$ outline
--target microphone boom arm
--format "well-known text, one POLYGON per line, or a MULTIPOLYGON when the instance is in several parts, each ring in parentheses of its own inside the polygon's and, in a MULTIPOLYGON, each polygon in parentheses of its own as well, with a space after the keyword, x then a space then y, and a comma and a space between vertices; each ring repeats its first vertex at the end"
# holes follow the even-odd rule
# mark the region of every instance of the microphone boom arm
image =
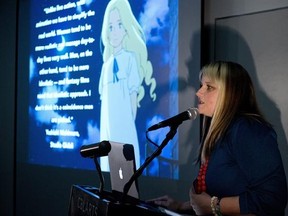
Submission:
POLYGON ((127 183, 125 185, 123 189, 123 196, 124 198, 127 194, 134 181, 142 174, 144 170, 150 163, 153 159, 161 154, 162 150, 175 135, 177 131, 177 129, 180 124, 178 124, 170 127, 170 131, 167 134, 165 138, 162 142, 160 146, 153 152, 151 156, 147 157, 145 161, 139 168, 131 177, 127 183))
POLYGON ((94 161, 96 169, 98 173, 100 180, 99 193, 100 197, 102 193, 104 188, 104 179, 101 169, 100 165, 98 161, 98 158, 96 157, 94 157, 94 161))

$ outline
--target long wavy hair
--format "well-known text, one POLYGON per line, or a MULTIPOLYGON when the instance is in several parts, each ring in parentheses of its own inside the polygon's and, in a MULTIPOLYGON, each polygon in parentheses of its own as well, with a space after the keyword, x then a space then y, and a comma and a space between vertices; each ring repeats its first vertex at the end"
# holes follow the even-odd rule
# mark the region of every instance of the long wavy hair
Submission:
POLYGON ((246 69, 239 64, 234 62, 222 61, 218 61, 205 65, 202 69, 199 76, 200 80, 204 76, 215 82, 219 88, 219 92, 214 113, 212 117, 203 116, 202 135, 202 145, 199 157, 199 159, 206 160, 210 156, 215 144, 227 131, 230 124, 236 115, 244 115, 250 118, 252 118, 264 123, 270 125, 264 118, 257 103, 255 91, 252 81, 246 69))
POLYGON ((111 11, 116 9, 119 13, 123 25, 127 33, 123 40, 123 47, 128 51, 134 52, 136 54, 136 58, 140 79, 141 86, 140 86, 137 98, 137 106, 140 107, 140 102, 145 95, 145 90, 142 84, 144 79, 146 85, 150 87, 150 96, 154 102, 156 99, 156 93, 154 92, 156 87, 156 80, 152 77, 153 73, 153 68, 151 63, 148 59, 148 53, 146 45, 146 41, 145 36, 143 30, 138 22, 135 17, 132 11, 128 0, 111 0, 108 4, 106 8, 103 20, 101 38, 102 42, 104 46, 103 55, 103 60, 105 63, 113 53, 113 48, 109 42, 109 28, 108 30, 109 22, 109 16, 111 11))

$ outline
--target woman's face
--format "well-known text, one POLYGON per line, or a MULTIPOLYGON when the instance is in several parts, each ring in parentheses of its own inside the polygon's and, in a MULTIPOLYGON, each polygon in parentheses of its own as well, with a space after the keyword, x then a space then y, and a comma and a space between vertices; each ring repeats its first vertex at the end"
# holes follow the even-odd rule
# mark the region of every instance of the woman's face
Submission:
POLYGON ((198 98, 198 107, 199 113, 204 115, 207 116, 212 117, 214 113, 218 96, 219 91, 219 87, 216 83, 212 81, 208 78, 204 76, 203 75, 201 82, 201 87, 196 93, 196 94, 198 98))
POLYGON ((126 32, 122 23, 119 13, 117 9, 113 9, 110 13, 109 18, 109 24, 108 28, 109 34, 109 39, 111 46, 115 49, 121 49, 122 47, 122 43, 123 39, 126 34, 126 32))

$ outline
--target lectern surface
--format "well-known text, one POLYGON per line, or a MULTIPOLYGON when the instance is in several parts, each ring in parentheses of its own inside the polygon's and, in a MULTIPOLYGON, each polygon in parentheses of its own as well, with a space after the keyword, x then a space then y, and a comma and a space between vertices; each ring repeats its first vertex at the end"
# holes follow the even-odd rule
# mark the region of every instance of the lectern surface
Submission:
POLYGON ((164 209, 151 205, 139 200, 129 196, 123 197, 119 194, 111 192, 104 191, 99 195, 99 190, 95 187, 89 186, 73 185, 71 189, 69 208, 69 216, 107 216, 126 215, 149 216, 155 216, 180 215, 170 211, 165 211, 164 209))

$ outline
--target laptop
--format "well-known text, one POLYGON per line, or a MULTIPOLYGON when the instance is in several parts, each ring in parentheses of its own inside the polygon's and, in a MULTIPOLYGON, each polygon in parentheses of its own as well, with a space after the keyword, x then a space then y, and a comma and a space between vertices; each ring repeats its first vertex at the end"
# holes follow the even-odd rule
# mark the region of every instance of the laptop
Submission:
MULTIPOLYGON (((108 154, 109 167, 110 171, 111 186, 112 194, 116 195, 119 199, 123 199, 123 190, 126 184, 130 179, 133 174, 135 173, 136 169, 134 150, 134 146, 130 144, 126 144, 118 142, 109 141, 111 145, 111 150, 108 154)), ((152 211, 157 212, 162 215, 162 214, 166 215, 175 216, 182 216, 177 213, 164 208, 159 206, 149 204, 139 199, 139 194, 137 178, 132 184, 129 190, 126 195, 127 195, 126 199, 130 202, 136 204, 137 206, 141 206, 141 208, 148 209, 152 211)))
MULTIPOLYGON (((132 144, 126 144, 118 142, 110 141, 109 141, 111 145, 111 149, 109 153, 108 152, 108 157, 110 173, 111 187, 112 192, 122 194, 125 185, 130 179, 136 170, 135 157, 134 152, 134 148, 132 144)), ((139 199, 139 193, 137 179, 132 184, 128 192, 127 191, 127 195, 134 198, 139 199)))

